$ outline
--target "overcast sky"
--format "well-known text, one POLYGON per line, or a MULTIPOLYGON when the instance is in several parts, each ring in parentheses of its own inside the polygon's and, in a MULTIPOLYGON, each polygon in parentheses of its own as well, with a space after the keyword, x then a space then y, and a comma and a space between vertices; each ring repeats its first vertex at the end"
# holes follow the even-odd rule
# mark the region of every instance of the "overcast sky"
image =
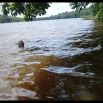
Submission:
MULTIPOLYGON (((69 11, 73 11, 70 6, 69 3, 65 2, 56 2, 49 5, 52 6, 48 8, 47 11, 46 15, 40 16, 43 17, 47 17, 53 15, 57 15, 55 14, 61 13, 66 11, 71 12, 69 11)), ((38 15, 37 17, 39 17, 38 15)))
MULTIPOLYGON (((74 11, 71 8, 69 4, 69 2, 54 2, 54 3, 50 4, 50 7, 46 10, 47 12, 46 15, 43 15, 43 16, 37 16, 37 17, 47 17, 52 15, 55 15, 59 13, 61 13, 66 11, 70 12, 70 11, 74 11)), ((0 6, 0 9, 1 9, 1 6, 0 6)), ((1 12, 0 13, 1 14, 1 12)), ((0 4, 1 4, 1 3, 0 4)), ((0 11, 1 11, 1 10, 0 11)))

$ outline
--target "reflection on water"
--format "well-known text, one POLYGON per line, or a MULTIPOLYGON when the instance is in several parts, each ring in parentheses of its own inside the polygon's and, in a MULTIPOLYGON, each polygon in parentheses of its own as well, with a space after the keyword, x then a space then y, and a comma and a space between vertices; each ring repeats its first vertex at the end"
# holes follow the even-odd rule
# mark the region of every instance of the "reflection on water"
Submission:
POLYGON ((84 20, 80 18, 72 19, 53 20, 47 21, 39 21, 15 23, 10 23, 0 24, 1 28, 2 28, 8 29, 5 31, 1 29, 0 38, 0 78, 0 100, 102 100, 103 96, 102 97, 103 89, 103 70, 102 72, 103 64, 103 48, 102 50, 103 44, 103 40, 102 36, 103 32, 102 27, 103 29, 103 23, 97 22, 90 20, 84 20), (25 49, 19 49, 17 45, 18 41, 22 39, 25 43, 25 49))

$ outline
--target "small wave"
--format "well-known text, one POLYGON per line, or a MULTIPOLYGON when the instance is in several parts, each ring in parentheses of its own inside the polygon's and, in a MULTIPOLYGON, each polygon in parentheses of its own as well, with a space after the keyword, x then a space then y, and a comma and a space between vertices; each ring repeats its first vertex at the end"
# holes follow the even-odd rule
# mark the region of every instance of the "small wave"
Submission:
POLYGON ((94 51, 102 49, 101 45, 98 45, 98 46, 92 49, 92 51, 94 51))
POLYGON ((79 67, 81 66, 79 65, 77 65, 77 66, 69 68, 70 67, 61 67, 51 66, 47 68, 41 68, 41 69, 46 71, 49 72, 59 74, 65 74, 75 77, 80 77, 93 78, 94 77, 94 73, 87 72, 85 73, 74 71, 79 67))
POLYGON ((33 91, 24 89, 24 88, 15 87, 14 89, 13 87, 13 92, 15 96, 19 96, 24 97, 35 98, 33 97, 37 94, 33 91))
POLYGON ((72 73, 74 69, 78 68, 79 66, 78 64, 77 66, 69 68, 70 67, 61 67, 55 66, 51 66, 47 68, 41 68, 42 70, 46 70, 46 71, 60 74, 68 73, 72 73))

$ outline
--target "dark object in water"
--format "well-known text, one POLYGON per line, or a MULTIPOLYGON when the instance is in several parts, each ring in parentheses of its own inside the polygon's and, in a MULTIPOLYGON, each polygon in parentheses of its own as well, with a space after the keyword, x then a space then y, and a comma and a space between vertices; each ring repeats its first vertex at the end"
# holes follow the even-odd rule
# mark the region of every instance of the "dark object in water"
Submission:
POLYGON ((21 39, 18 44, 19 48, 24 48, 24 43, 21 39))

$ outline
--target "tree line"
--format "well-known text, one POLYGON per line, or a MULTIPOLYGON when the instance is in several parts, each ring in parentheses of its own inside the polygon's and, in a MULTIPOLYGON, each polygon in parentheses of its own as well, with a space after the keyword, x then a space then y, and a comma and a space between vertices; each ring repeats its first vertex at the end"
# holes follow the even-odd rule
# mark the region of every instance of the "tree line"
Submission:
POLYGON ((98 20, 103 21, 103 2, 71 2, 70 4, 73 10, 74 8, 75 10, 80 12, 82 10, 88 6, 90 4, 91 4, 90 8, 91 12, 90 10, 92 17, 93 17, 98 20))
POLYGON ((17 22, 21 22, 25 20, 22 18, 14 17, 2 15, 0 15, 0 23, 4 23, 17 22))
MULTIPOLYGON (((36 18, 32 19, 35 21, 36 20, 48 20, 57 19, 61 19, 74 18, 84 17, 88 16, 92 16, 91 11, 91 7, 87 8, 84 9, 80 11, 82 12, 77 11, 73 11, 69 12, 65 11, 67 12, 60 13, 56 15, 53 15, 48 17, 36 18)), ((4 15, 0 15, 0 23, 4 23, 13 22, 19 22, 24 21, 24 18, 13 17, 4 15)))
MULTIPOLYGON (((2 2, 2 11, 4 15, 8 15, 9 14, 15 17, 15 16, 19 15, 23 15, 24 20, 27 21, 37 20, 41 18, 35 19, 38 14, 40 16, 46 14, 46 10, 49 8, 51 3, 49 2, 41 2, 43 3, 35 2, 2 2)), ((70 2, 69 1, 68 5, 69 7, 69 3, 70 3, 71 8, 76 10, 72 12, 59 13, 58 15, 52 16, 48 18, 45 19, 56 19, 54 18, 58 19, 63 18, 79 17, 88 16, 86 15, 91 16, 101 21, 103 21, 103 3, 101 2, 70 2), (90 4, 91 4, 90 8, 88 10, 87 6, 90 4)), ((44 19, 43 17, 42 19, 44 19)))
POLYGON ((49 17, 35 18, 32 20, 48 20, 57 19, 61 19, 74 18, 87 17, 87 16, 91 17, 92 16, 91 11, 91 7, 87 8, 86 8, 80 11, 81 12, 77 11, 67 12, 67 11, 62 13, 56 14, 58 15, 53 15, 49 17))

